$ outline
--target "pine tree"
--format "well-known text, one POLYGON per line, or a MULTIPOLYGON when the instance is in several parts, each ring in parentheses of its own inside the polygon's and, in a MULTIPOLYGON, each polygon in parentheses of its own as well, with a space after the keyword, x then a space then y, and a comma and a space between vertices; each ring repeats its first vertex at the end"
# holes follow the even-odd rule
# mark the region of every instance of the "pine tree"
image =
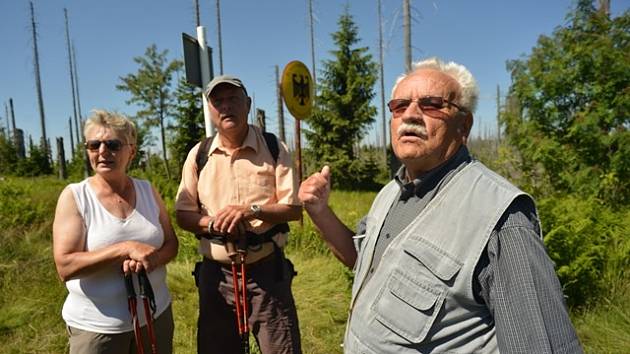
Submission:
POLYGON ((174 114, 175 125, 168 128, 172 133, 168 146, 172 159, 178 167, 180 172, 189 150, 205 136, 205 132, 202 102, 200 95, 200 90, 188 84, 184 78, 181 78, 175 93, 177 104, 174 114))
POLYGON ((46 151, 46 147, 35 145, 31 138, 29 141, 29 152, 27 158, 18 160, 16 167, 16 176, 31 177, 43 175, 48 175, 53 173, 53 169, 49 161, 49 157, 46 151))
POLYGON ((314 111, 308 122, 310 129, 305 132, 309 147, 305 150, 307 158, 320 164, 325 163, 330 164, 335 174, 336 188, 357 188, 369 181, 356 179, 371 179, 370 171, 364 171, 366 165, 356 158, 354 148, 366 134, 370 125, 374 121, 377 111, 370 103, 375 94, 374 87, 377 77, 377 65, 373 60, 366 47, 355 47, 359 41, 358 29, 347 6, 338 21, 339 30, 331 35, 338 49, 331 51, 334 59, 324 61, 320 75, 319 94, 316 99, 314 111))
POLYGON ((11 140, 7 138, 4 134, 0 134, 0 175, 10 175, 15 173, 16 166, 18 161, 17 154, 17 150, 11 140))
POLYGON ((167 178, 171 178, 166 151, 165 132, 166 120, 171 114, 174 104, 174 98, 171 89, 171 83, 174 73, 182 67, 183 63, 179 60, 167 61, 168 50, 159 52, 155 43, 146 49, 144 56, 133 58, 139 66, 138 73, 119 78, 123 82, 115 87, 119 90, 129 92, 132 96, 126 103, 131 104, 139 104, 142 108, 137 114, 137 119, 148 127, 159 126, 161 138, 162 152, 167 178))

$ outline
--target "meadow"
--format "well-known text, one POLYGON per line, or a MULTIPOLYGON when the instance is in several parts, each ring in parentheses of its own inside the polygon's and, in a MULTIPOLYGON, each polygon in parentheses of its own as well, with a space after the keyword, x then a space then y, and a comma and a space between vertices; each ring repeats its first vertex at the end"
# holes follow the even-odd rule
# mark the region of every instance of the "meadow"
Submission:
MULTIPOLYGON (((42 178, 5 178, 0 178, 0 349, 0 353, 67 353, 67 340, 65 327, 60 314, 66 291, 56 274, 52 257, 51 229, 57 197, 67 182, 48 177, 42 178)), ((342 353, 342 341, 347 313, 352 274, 331 255, 321 241, 309 219, 305 217, 301 226, 298 222, 292 223, 292 235, 286 254, 294 262, 298 274, 293 285, 299 316, 304 353, 315 354, 342 353)), ((586 353, 630 353, 630 286, 626 276, 611 280, 610 288, 597 304, 572 310, 572 318, 586 353)), ((180 245, 180 251, 176 259, 168 265, 168 281, 173 297, 173 306, 176 326, 175 353, 195 353, 197 295, 191 271, 199 257, 196 253, 196 241, 192 235, 177 228, 180 245)), ((351 229, 367 211, 376 193, 370 192, 347 192, 333 191, 331 205, 351 229)), ((165 196, 169 210, 173 210, 173 186, 165 186, 156 183, 165 196)))

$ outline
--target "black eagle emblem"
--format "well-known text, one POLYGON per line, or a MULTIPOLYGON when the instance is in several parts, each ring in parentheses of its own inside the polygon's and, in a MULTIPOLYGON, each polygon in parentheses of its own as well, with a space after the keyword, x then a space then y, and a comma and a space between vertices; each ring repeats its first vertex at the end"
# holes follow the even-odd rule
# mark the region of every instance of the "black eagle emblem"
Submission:
POLYGON ((310 95, 309 84, 309 78, 302 75, 292 74, 293 92, 293 97, 299 99, 299 104, 303 107, 305 104, 305 100, 309 99, 310 95), (299 82, 297 77, 299 76, 299 82))

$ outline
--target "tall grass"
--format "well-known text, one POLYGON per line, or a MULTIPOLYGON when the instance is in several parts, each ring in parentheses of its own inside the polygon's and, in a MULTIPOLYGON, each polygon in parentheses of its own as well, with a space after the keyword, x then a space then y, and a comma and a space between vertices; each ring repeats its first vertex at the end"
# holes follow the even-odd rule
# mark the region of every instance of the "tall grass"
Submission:
MULTIPOLYGON (((352 230, 355 230, 358 223, 363 216, 366 215, 376 194, 375 192, 332 191, 330 198, 331 207, 342 221, 352 230)), ((287 246, 287 250, 291 252, 295 251, 307 256, 330 255, 330 251, 321 239, 316 228, 305 212, 301 225, 297 222, 291 223, 291 240, 287 246)))
MULTIPOLYGON (((56 199, 66 183, 52 178, 10 179, 0 179, 0 312, 0 353, 67 353, 67 336, 60 312, 66 293, 64 285, 58 280, 52 259, 51 240, 51 227, 56 199)), ((294 280, 293 289, 299 316, 304 354, 342 353, 341 347, 347 314, 352 274, 334 258, 323 244, 309 219, 305 217, 301 226, 299 222, 292 223, 292 234, 286 254, 294 263, 299 274, 294 280)), ((615 261, 608 265, 603 275, 610 283, 601 301, 586 308, 572 311, 571 315, 586 353, 630 353, 630 288, 628 264, 615 261)), ((176 227, 180 244, 180 251, 176 259, 168 265, 168 283, 172 294, 175 323, 175 353, 196 353, 197 290, 190 272, 199 257, 196 253, 196 239, 191 235, 176 227)), ((333 192, 331 202, 333 208, 344 222, 352 229, 369 208, 375 193, 333 192)), ((618 248, 614 255, 629 244, 627 239, 618 239, 612 247, 618 248)), ((165 202, 172 213, 173 194, 166 193, 165 202)), ((619 213, 626 231, 629 222, 627 213, 619 213)), ((252 339, 252 354, 258 352, 252 339)))
POLYGON ((65 349, 66 341, 64 327, 60 320, 61 305, 65 296, 65 289, 57 277, 52 258, 51 241, 51 228, 55 203, 64 184, 52 178, 43 179, 5 179, 0 182, 0 265, 0 344, 0 353, 62 353, 65 349))

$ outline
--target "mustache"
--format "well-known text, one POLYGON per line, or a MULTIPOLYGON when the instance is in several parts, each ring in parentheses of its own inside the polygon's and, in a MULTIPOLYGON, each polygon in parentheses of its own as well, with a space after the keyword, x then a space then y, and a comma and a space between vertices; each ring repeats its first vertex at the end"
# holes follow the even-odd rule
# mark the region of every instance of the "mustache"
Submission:
POLYGON ((427 132, 426 127, 422 124, 415 122, 402 122, 399 126, 397 130, 398 136, 402 136, 406 135, 411 134, 423 137, 427 137, 427 132))

